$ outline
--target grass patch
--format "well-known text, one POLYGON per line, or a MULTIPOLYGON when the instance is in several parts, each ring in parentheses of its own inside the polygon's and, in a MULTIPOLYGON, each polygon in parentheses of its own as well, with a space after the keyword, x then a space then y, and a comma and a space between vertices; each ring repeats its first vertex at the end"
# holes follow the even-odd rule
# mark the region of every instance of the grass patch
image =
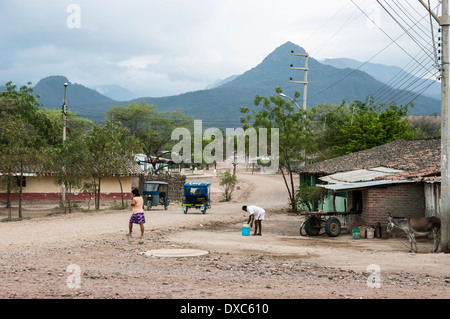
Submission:
POLYGON ((129 208, 128 205, 123 206, 121 205, 113 205, 115 206, 111 206, 110 209, 115 210, 123 210, 129 208))
POLYGON ((12 222, 25 220, 29 220, 32 218, 30 217, 25 217, 23 218, 6 218, 0 219, 0 222, 12 222))

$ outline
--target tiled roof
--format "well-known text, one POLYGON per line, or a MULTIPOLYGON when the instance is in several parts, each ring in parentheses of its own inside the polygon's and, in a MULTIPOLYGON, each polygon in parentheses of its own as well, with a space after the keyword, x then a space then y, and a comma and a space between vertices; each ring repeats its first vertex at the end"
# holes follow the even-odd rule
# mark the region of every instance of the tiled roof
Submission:
POLYGON ((405 172, 389 176, 389 179, 402 179, 423 178, 426 176, 433 176, 440 175, 441 163, 441 142, 440 138, 434 138, 432 139, 422 139, 406 140, 402 139, 366 150, 353 153, 302 167, 296 171, 300 174, 317 175, 321 176, 360 169, 367 169, 381 166, 401 170, 405 172))
MULTIPOLYGON (((111 175, 116 177, 117 175, 126 176, 136 176, 143 175, 144 172, 140 165, 134 161, 129 160, 125 160, 126 167, 124 171, 118 172, 111 175)), ((57 174, 51 171, 45 171, 38 165, 31 165, 24 168, 25 174, 29 176, 52 176, 57 174)), ((16 175, 20 175, 20 170, 16 170, 13 174, 16 175)), ((0 169, 0 177, 4 174, 0 169)))

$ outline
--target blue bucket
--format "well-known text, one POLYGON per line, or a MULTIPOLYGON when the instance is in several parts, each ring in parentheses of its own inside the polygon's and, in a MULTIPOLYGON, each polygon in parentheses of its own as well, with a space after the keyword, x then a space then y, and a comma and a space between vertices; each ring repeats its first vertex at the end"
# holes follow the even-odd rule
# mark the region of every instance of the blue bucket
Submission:
POLYGON ((242 236, 249 236, 250 230, 250 226, 248 224, 244 224, 242 228, 242 236))

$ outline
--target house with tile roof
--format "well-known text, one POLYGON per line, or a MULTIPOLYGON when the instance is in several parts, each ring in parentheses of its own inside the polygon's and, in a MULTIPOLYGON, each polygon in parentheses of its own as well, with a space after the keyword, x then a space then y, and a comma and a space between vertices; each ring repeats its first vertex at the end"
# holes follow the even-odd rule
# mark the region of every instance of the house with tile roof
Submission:
POLYGON ((305 184, 327 188, 331 194, 318 209, 326 211, 347 212, 353 211, 357 213, 354 222, 364 225, 385 225, 387 220, 387 213, 391 212, 394 216, 413 217, 439 215, 441 152, 441 142, 439 138, 430 139, 398 140, 383 145, 305 166, 298 169, 300 177, 300 187, 305 184))

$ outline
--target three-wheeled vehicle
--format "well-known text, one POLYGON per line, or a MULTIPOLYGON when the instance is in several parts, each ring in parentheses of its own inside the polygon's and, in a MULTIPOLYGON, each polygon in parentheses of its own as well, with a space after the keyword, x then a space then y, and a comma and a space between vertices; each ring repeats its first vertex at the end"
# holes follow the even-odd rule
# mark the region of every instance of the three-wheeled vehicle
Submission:
POLYGON ((192 181, 184 183, 184 194, 185 198, 182 204, 182 209, 185 214, 187 214, 189 208, 195 208, 200 210, 204 215, 206 212, 206 210, 211 208, 210 203, 210 183, 198 181, 192 181))
POLYGON ((145 181, 143 187, 143 193, 144 205, 146 205, 149 211, 153 206, 163 205, 165 210, 167 210, 170 202, 168 195, 168 183, 164 182, 156 181, 145 181))

